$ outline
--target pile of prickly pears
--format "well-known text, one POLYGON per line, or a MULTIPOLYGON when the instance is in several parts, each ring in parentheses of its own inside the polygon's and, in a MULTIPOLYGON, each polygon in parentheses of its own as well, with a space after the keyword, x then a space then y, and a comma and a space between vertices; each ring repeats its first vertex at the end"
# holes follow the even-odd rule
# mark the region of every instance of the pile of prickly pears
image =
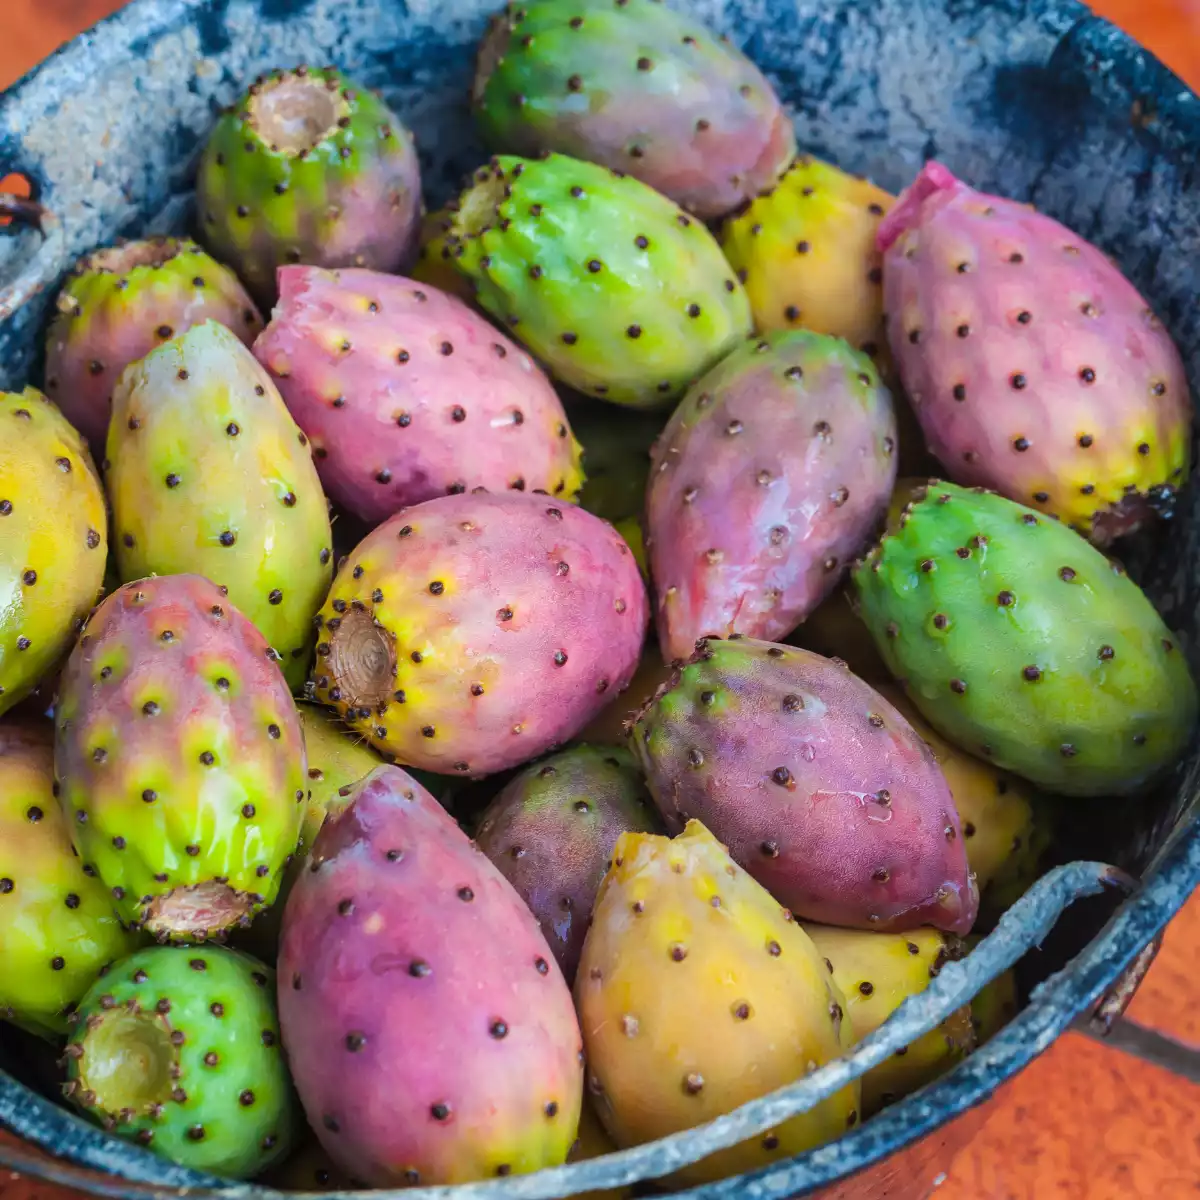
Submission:
MULTIPOLYGON (((65 279, 47 335, 43 387, 0 397, 0 1017, 54 1046, 64 1100, 111 1132, 189 1168, 291 1188, 457 1184, 529 1172, 645 1143, 705 1123, 845 1055, 998 919, 1064 845, 1064 812, 1104 796, 1135 802, 1182 757, 1198 714, 1187 650, 1107 549, 1170 515, 1189 468, 1193 410, 1179 353, 1149 306, 1100 249, 1026 204, 980 192, 931 161, 898 196, 801 153, 770 81, 726 40, 654 0, 534 0, 496 15, 480 44, 470 104, 493 157, 427 215, 412 134, 379 97, 335 69, 299 65, 261 77, 217 121, 198 163, 195 240, 158 238, 95 250, 65 279)), ((810 1111, 683 1168, 665 1182, 685 1186, 764 1167, 839 1136, 956 1065, 1015 1005, 1012 978, 810 1111)))

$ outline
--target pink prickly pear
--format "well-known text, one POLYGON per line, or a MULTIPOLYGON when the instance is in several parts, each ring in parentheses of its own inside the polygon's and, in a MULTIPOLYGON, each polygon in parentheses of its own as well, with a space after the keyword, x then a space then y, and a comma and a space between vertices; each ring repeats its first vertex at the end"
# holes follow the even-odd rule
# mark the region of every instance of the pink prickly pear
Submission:
POLYGON ((534 918, 507 881, 421 786, 400 769, 383 765, 357 784, 347 809, 325 825, 285 911, 279 974, 280 1021, 297 1088, 311 1124, 336 1164, 374 1186, 460 1183, 562 1164, 576 1136, 582 1096, 582 1040, 568 989, 534 918))
POLYGON ((1179 352, 1144 299, 1101 252, 1063 225, 1021 203, 976 191, 931 161, 880 224, 878 243, 884 254, 884 295, 891 349, 929 444, 951 479, 966 486, 984 486, 1059 518, 1099 544, 1131 532, 1158 511, 1168 515, 1188 469, 1192 405, 1179 352))
POLYGON ((969 870, 955 801, 929 747, 889 703, 840 664, 804 650, 736 637, 728 641, 707 640, 635 719, 629 741, 645 770, 650 788, 671 830, 680 830, 691 817, 702 822, 727 845, 733 858, 798 916, 828 924, 896 931, 928 924, 959 934, 969 933, 978 908, 977 885, 969 870))
POLYGON ((698 638, 734 633, 774 640, 789 634, 829 594, 886 510, 896 475, 896 423, 891 398, 870 359, 840 339, 804 330, 789 330, 748 341, 692 386, 656 443, 647 496, 647 542, 656 590, 659 642, 666 661, 688 656, 698 638))
POLYGON ((373 525, 405 506, 476 488, 540 491, 573 502, 581 486, 580 451, 556 392, 530 356, 457 299, 425 284, 368 270, 288 266, 278 272, 280 298, 271 321, 253 348, 260 362, 271 372, 293 417, 310 440, 324 488, 336 502, 373 525))

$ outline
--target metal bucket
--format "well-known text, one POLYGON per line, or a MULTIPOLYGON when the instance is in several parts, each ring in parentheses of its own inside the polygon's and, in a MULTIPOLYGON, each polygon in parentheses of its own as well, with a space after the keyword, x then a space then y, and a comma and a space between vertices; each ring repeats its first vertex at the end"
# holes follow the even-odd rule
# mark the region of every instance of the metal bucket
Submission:
MULTIPOLYGON (((1200 248, 1200 99, 1119 31, 1069 0, 696 0, 691 9, 747 49, 793 109, 800 145, 898 191, 933 154, 976 186, 1032 201, 1108 251, 1163 316, 1196 379, 1200 361, 1200 307, 1194 303, 1194 267, 1200 248)), ((248 78, 277 65, 332 61, 381 91, 418 135, 428 204, 439 204, 483 157, 466 112, 473 48, 495 0, 138 0, 68 46, 0 98, 0 174, 21 171, 34 183, 42 229, 15 224, 0 231, 0 389, 40 379, 36 352, 53 289, 76 256, 119 235, 184 231, 191 224, 190 178, 196 150, 219 106, 232 101, 248 78)), ((586 1163, 462 1187, 407 1189, 405 1200, 545 1200, 662 1176, 806 1109, 937 1024, 1013 962, 1019 962, 1028 1003, 1005 1030, 949 1074, 829 1145, 766 1169, 688 1191, 705 1200, 784 1200, 830 1185, 837 1200, 924 1195, 934 1167, 971 1133, 971 1110, 1105 996, 1108 1017, 1126 1004, 1150 956, 1144 951, 1200 881, 1199 755, 1194 751, 1166 782, 1137 802, 1078 801, 1062 842, 1064 860, 1019 901, 967 959, 951 965, 849 1055, 704 1127, 586 1163), (900 1172, 892 1155, 916 1144, 900 1172)), ((0 1165, 100 1195, 162 1200, 183 1188, 248 1200, 279 1193, 186 1170, 103 1132, 60 1106, 21 1068, 20 1040, 0 1027, 0 1127, 0 1165)), ((1196 613, 1200 602, 1200 497, 1189 487, 1173 521, 1136 546, 1126 564, 1147 588, 1199 668, 1196 613)))

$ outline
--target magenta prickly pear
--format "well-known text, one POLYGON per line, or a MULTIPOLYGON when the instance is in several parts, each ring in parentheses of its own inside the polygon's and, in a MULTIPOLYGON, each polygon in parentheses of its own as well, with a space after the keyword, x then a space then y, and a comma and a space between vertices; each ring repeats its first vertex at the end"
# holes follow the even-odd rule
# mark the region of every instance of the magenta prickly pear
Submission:
POLYGON ((1168 514, 1188 469, 1192 405, 1179 352, 1143 298, 1099 250, 1056 221, 1012 200, 976 192, 935 161, 928 164, 880 225, 878 240, 884 255, 884 295, 890 345, 930 447, 955 483, 988 487, 1059 518, 1099 544, 1133 531, 1157 511, 1168 514))
POLYGON ((318 644, 313 676, 315 698, 336 708, 348 724, 378 749, 407 764, 442 774, 485 775, 520 764, 575 736, 631 679, 638 661, 649 615, 645 590, 631 549, 611 526, 581 509, 553 498, 511 492, 446 496, 401 511, 369 535, 344 561, 318 619, 318 644))
POLYGON ((928 924, 960 935, 969 932, 979 907, 976 882, 969 870, 957 811, 947 784, 927 744, 887 701, 841 664, 800 649, 735 637, 729 641, 705 640, 633 722, 629 743, 645 768, 650 788, 670 828, 680 830, 690 817, 701 821, 728 846, 730 854, 781 902, 806 919, 834 925, 897 931, 928 924))
POLYGON ((272 374, 291 413, 310 441, 324 487, 334 501, 373 525, 404 506, 474 488, 528 490, 574 502, 581 484, 580 451, 556 392, 531 357, 456 298, 406 279, 365 270, 330 271, 296 265, 279 271, 280 300, 269 325, 254 347, 258 359, 272 374))
POLYGON ((896 424, 891 398, 870 359, 838 338, 803 330, 777 332, 745 343, 691 388, 655 445, 647 498, 647 542, 656 590, 659 641, 665 660, 687 657, 700 637, 740 633, 769 640, 781 639, 803 621, 837 585, 848 564, 883 517, 896 476, 896 424))
POLYGON ((334 1162, 374 1186, 459 1183, 536 1170, 564 1162, 576 1135, 582 1096, 582 1042, 569 991, 535 920, 513 888, 426 791, 399 768, 382 766, 357 785, 347 809, 321 830, 307 871, 293 890, 285 914, 279 973, 280 1018, 296 1084, 311 1124, 334 1162))

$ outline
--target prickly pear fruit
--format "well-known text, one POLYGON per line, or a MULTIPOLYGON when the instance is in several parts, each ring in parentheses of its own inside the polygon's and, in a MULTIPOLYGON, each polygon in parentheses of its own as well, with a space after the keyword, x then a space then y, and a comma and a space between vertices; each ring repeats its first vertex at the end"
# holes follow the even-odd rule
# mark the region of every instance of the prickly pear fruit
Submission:
POLYGON ((761 332, 800 326, 844 339, 873 357, 887 348, 883 322, 882 257, 875 243, 880 220, 895 202, 895 197, 864 179, 849 175, 821 160, 801 154, 774 187, 760 192, 747 208, 726 222, 719 232, 722 248, 744 285, 751 304, 756 328, 761 332))
MULTIPOLYGON (((946 961, 964 956, 965 948, 959 938, 926 928, 896 934, 844 929, 805 923, 803 927, 828 965, 834 981, 846 998, 846 1011, 857 1041, 865 1038, 883 1024, 908 996, 924 991, 946 961)), ((940 1025, 862 1077, 862 1103, 864 1115, 869 1116, 888 1103, 913 1092, 947 1071, 975 1047, 970 1005, 958 1009, 940 1025)))
POLYGON ((321 631, 314 671, 315 697, 333 708, 370 743, 404 763, 444 774, 487 775, 522 763, 573 737, 632 678, 645 634, 648 607, 643 584, 628 546, 612 528, 584 511, 551 498, 512 492, 447 496, 402 511, 366 537, 339 572, 317 621, 321 631))
POLYGON ((373 526, 406 505, 477 488, 539 491, 573 502, 581 486, 580 453, 557 393, 528 355, 457 299, 399 277, 363 270, 330 271, 298 266, 279 270, 280 298, 268 327, 253 348, 260 362, 273 375, 289 411, 310 440, 322 482, 333 501, 373 526))
POLYGON ((453 214, 457 206, 455 201, 449 206, 428 214, 422 219, 417 258, 410 275, 416 281, 431 285, 468 303, 474 300, 474 286, 451 265, 453 247, 448 237, 453 227, 453 214))
POLYGON ((252 957, 217 947, 152 947, 129 957, 94 984, 82 1002, 67 1049, 67 1093, 82 1111, 114 1132, 182 1165, 235 1179, 249 1178, 288 1154, 302 1124, 280 1044, 273 971, 252 957))
POLYGON ((331 532, 327 504, 303 434, 288 413, 269 375, 230 331, 211 321, 163 345, 123 374, 114 394, 114 412, 108 440, 108 484, 120 572, 125 581, 153 574, 197 572, 228 589, 229 599, 251 619, 279 655, 289 682, 298 690, 307 672, 313 638, 312 619, 326 593, 332 572, 331 532))
POLYGON ((533 161, 503 155, 476 173, 474 184, 461 196, 452 231, 454 266, 477 285, 476 302, 513 331, 558 380, 589 395, 636 407, 660 407, 679 397, 691 381, 724 357, 751 328, 749 304, 713 237, 703 225, 637 179, 619 176, 598 165, 555 154, 533 161))
MULTIPOLYGON (((580 1116, 578 1135, 567 1160, 569 1164, 600 1158, 615 1152, 617 1148, 600 1121, 587 1097, 585 1097, 580 1116)), ((610 1189, 594 1190, 575 1194, 574 1200, 620 1200, 633 1194, 632 1187, 619 1187, 610 1189)))
POLYGON ((826 657, 842 659, 854 674, 876 686, 890 677, 863 623, 854 610, 846 590, 839 587, 834 590, 789 637, 788 641, 826 657))
POLYGON ((628 517, 614 523, 614 527, 628 546, 633 556, 644 581, 648 584, 650 580, 642 522, 639 517, 628 517))
POLYGON ((569 985, 573 981, 599 885, 607 869, 617 837, 625 831, 655 832, 662 827, 640 770, 626 749, 580 745, 528 767, 506 785, 482 814, 475 842, 511 883, 536 917, 569 985))
POLYGON ((94 251, 78 261, 58 295, 46 345, 46 391, 102 458, 111 414, 113 388, 124 369, 167 340, 208 319, 224 324, 248 345, 263 328, 261 315, 235 275, 188 239, 162 237, 132 242, 94 251))
POLYGON ((1004 1027, 1017 1013, 1019 1006, 1015 975, 1011 970, 999 976, 978 993, 971 1005, 972 1021, 977 1046, 982 1046, 1004 1027))
POLYGON ((891 347, 932 451, 958 483, 985 486, 1061 519, 1101 545, 1137 528, 1157 511, 1169 514, 1188 467, 1192 406, 1180 354, 1144 299, 1099 250, 1056 221, 1014 201, 976 192, 935 161, 927 164, 879 228, 878 243, 884 254, 884 296, 891 347))
POLYGON ((1151 603, 1123 570, 1065 526, 998 495, 933 481, 854 571, 862 616, 892 674, 903 681, 911 701, 941 734, 964 749, 1053 791, 1070 795, 1131 794, 1172 763, 1184 749, 1197 714, 1196 688, 1181 650, 1151 603))
POLYGON ((879 683, 875 687, 905 718, 929 747, 945 777, 959 813, 969 866, 976 876, 982 894, 1011 859, 1022 851, 1032 839, 1035 822, 1034 791, 1022 780, 964 752, 944 739, 924 720, 898 686, 879 683))
POLYGON ((581 1041, 569 990, 533 917, 507 881, 426 791, 400 769, 383 765, 356 786, 348 807, 321 830, 309 867, 293 891, 284 918, 279 995, 282 1026, 301 1100, 326 1150, 342 1168, 376 1186, 459 1183, 562 1164, 575 1138, 582 1092, 581 1041))
POLYGON ((666 417, 660 412, 622 412, 586 400, 568 408, 571 424, 582 445, 583 463, 587 478, 580 493, 579 502, 587 510, 604 519, 615 522, 633 516, 640 516, 644 507, 647 480, 649 476, 651 447, 663 429, 666 417))
POLYGON ((0 713, 7 711, 29 694, 61 661, 102 588, 107 547, 107 519, 103 492, 84 442, 46 397, 29 387, 20 393, 0 393, 0 584, 6 599, 0 611, 0 713))
POLYGON ((66 1011, 78 1002, 103 968, 133 950, 137 938, 124 930, 116 917, 108 891, 99 881, 85 873, 72 849, 68 826, 53 795, 53 737, 50 725, 8 723, 0 726, 0 963, 0 1016, 44 1037, 56 1037, 67 1031, 66 1011))
POLYGON ((295 704, 262 636, 210 581, 193 575, 152 578, 125 585, 105 599, 92 617, 63 674, 59 695, 55 765, 61 805, 86 872, 95 872, 112 893, 122 917, 163 938, 199 940, 247 920, 274 900, 285 864, 296 846, 307 785, 305 749, 295 704))
POLYGON ((510 4, 494 18, 478 52, 473 93, 474 112, 481 132, 494 149, 532 157, 553 150, 630 174, 705 220, 719 217, 774 183, 797 149, 792 125, 769 82, 739 50, 712 35, 704 25, 653 0, 624 0, 618 5, 589 2, 572 5, 542 0, 531 4, 510 4))
MULTIPOLYGON (((617 840, 611 868, 602 885, 577 978, 576 997, 587 1055, 590 1092, 601 1118, 620 1147, 643 1143, 701 1124, 798 1079, 846 1051, 854 1040, 843 997, 804 930, 766 891, 736 867, 723 847, 699 821, 691 820, 678 838, 626 832, 617 840)), ((768 1165, 837 1137, 860 1120, 859 1085, 855 1082, 810 1112, 677 1172, 679 1182, 692 1185, 768 1165)))
POLYGON ((659 688, 671 678, 674 666, 664 662, 656 646, 651 643, 642 658, 626 690, 612 700, 584 729, 579 736, 585 742, 600 745, 625 747, 627 740, 627 725, 651 699, 659 688))
POLYGON ((276 1166, 262 1177, 261 1182, 270 1187, 283 1191, 322 1192, 352 1190, 358 1186, 352 1178, 340 1170, 314 1136, 306 1142, 284 1162, 276 1166))
POLYGON ((404 268, 415 249, 421 210, 419 168, 411 134, 380 98, 333 69, 299 68, 261 77, 217 123, 203 151, 196 180, 200 237, 217 258, 230 264, 264 304, 274 299, 277 268, 288 263, 394 271, 404 268))
POLYGON ((800 649, 740 638, 724 642, 707 638, 635 720, 629 738, 669 828, 677 830, 691 817, 705 822, 729 847, 732 856, 778 899, 805 918, 843 926, 900 931, 927 924, 961 934, 971 930, 979 897, 968 867, 955 803, 930 749, 891 704, 842 665, 800 649))
POLYGON ((687 656, 699 638, 734 633, 776 641, 794 629, 834 589, 846 567, 882 520, 896 477, 896 426, 890 395, 869 359, 839 339, 793 329, 746 342, 690 388, 655 445, 646 502, 648 553, 656 591, 658 640, 666 661, 687 656))

